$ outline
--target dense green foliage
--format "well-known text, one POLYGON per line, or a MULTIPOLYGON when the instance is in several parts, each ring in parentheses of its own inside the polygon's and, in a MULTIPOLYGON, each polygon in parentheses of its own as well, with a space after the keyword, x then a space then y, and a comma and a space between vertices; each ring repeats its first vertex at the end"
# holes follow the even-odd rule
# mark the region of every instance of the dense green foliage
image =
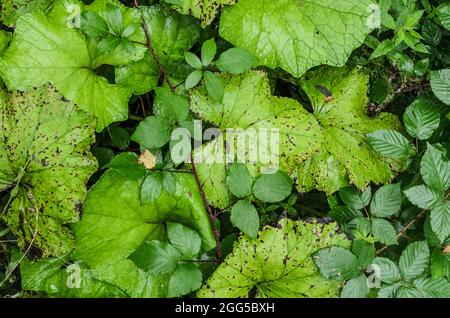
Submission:
POLYGON ((389 297, 450 297, 450 1, 420 0, 160 0, 0 0, 0 296, 11 297, 389 297), (270 150, 262 147, 263 137, 269 140, 270 150))

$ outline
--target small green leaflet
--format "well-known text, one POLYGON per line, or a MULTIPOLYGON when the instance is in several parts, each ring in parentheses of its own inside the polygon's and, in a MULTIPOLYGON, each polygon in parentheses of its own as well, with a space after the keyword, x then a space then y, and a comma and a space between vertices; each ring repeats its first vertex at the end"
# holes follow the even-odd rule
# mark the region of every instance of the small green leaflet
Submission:
MULTIPOLYGON (((150 35, 151 33, 152 44, 161 64, 167 72, 172 72, 176 74, 183 73, 183 69, 178 69, 180 63, 184 58, 184 53, 192 47, 198 40, 200 28, 195 19, 189 16, 182 15, 172 10, 168 10, 159 5, 155 5, 150 7, 141 7, 150 35)), ((125 66, 116 68, 115 76, 117 83, 127 87, 131 89, 135 95, 145 94, 158 86, 158 80, 161 76, 159 68, 150 53, 146 53, 143 59, 125 66)))
POLYGON ((202 27, 206 27, 211 24, 221 8, 225 5, 232 5, 236 3, 236 0, 165 0, 163 1, 169 4, 173 4, 175 8, 179 11, 184 14, 190 14, 199 19, 200 19, 202 27))
POLYGON ((9 202, 2 214, 2 218, 17 236, 19 245, 25 250, 30 243, 41 250, 44 256, 64 254, 73 249, 74 241, 67 224, 78 221, 81 213, 86 193, 85 186, 90 176, 96 171, 97 165, 89 150, 94 140, 95 118, 75 107, 72 103, 63 101, 62 96, 49 86, 43 86, 24 93, 15 92, 9 93, 0 92, 0 116, 3 120, 0 129, 0 190, 11 189, 9 202))
POLYGON ((131 254, 146 240, 163 240, 165 236, 165 222, 171 221, 181 223, 197 231, 202 239, 202 250, 207 251, 214 247, 215 243, 206 211, 192 175, 179 173, 175 174, 176 186, 176 193, 170 193, 165 190, 162 191, 160 196, 150 203, 146 204, 141 204, 140 194, 143 177, 132 179, 122 176, 114 170, 110 170, 103 176, 89 192, 85 203, 82 221, 73 227, 77 243, 75 254, 76 259, 85 261, 92 267, 116 262, 126 258, 131 254))
POLYGON ((440 112, 436 109, 432 103, 427 103, 427 100, 423 99, 418 99, 411 104, 406 110, 403 117, 404 121, 405 127, 408 132, 413 138, 417 138, 420 140, 426 140, 430 138, 434 132, 439 126, 440 122, 440 112))
POLYGON ((71 264, 67 264, 67 259, 63 258, 53 258, 41 259, 31 263, 26 257, 22 262, 20 268, 22 280, 22 288, 25 290, 46 292, 50 297, 69 298, 128 297, 136 298, 141 297, 145 298, 152 297, 165 297, 167 286, 167 278, 163 277, 156 277, 139 269, 129 260, 124 260, 117 263, 97 268, 93 270, 88 267, 84 264, 77 262, 71 264))
POLYGON ((282 219, 277 227, 266 226, 258 233, 258 238, 255 242, 246 236, 241 236, 235 244, 233 250, 211 276, 197 293, 197 297, 218 297, 222 298, 239 297, 247 297, 251 289, 256 287, 259 297, 283 297, 287 298, 310 297, 332 297, 338 295, 341 283, 337 281, 329 280, 323 277, 314 263, 312 255, 317 250, 336 245, 348 248, 349 244, 344 235, 336 233, 336 224, 326 224, 308 223, 286 219, 282 219))

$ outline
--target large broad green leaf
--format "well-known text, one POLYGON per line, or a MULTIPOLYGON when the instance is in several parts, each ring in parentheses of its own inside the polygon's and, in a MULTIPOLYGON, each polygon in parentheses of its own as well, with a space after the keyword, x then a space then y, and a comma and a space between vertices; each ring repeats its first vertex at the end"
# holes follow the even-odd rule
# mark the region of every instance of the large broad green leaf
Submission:
MULTIPOLYGON (((238 147, 240 138, 253 131, 264 140, 264 133, 274 129, 279 138, 279 146, 272 149, 274 154, 279 154, 279 164, 281 169, 290 172, 294 171, 297 163, 308 158, 316 151, 322 138, 320 128, 314 117, 301 107, 299 103, 293 99, 276 97, 271 95, 269 83, 265 73, 258 71, 253 71, 240 75, 220 75, 223 80, 225 93, 222 103, 217 102, 209 96, 204 83, 191 93, 191 110, 198 114, 200 118, 210 122, 225 133, 227 129, 240 129, 241 132, 236 131, 234 137, 229 134, 206 145, 203 150, 194 152, 194 158, 199 158, 198 170, 202 181, 206 181, 205 188, 211 202, 219 202, 219 206, 225 207, 227 203, 223 196, 227 196, 226 183, 226 164, 232 154, 225 155, 224 148, 224 137, 236 151, 243 151, 245 155, 244 161, 255 170, 264 166, 263 158, 256 158, 252 153, 253 146, 247 141, 244 148, 238 147), (252 160, 256 160, 256 164, 250 164, 252 160)), ((267 161, 265 168, 269 168, 274 162, 267 161)), ((262 146, 258 150, 266 148, 262 146)), ((270 147, 270 143, 266 146, 270 147)))
POLYGON ((111 169, 103 176, 89 192, 85 203, 82 221, 73 227, 77 243, 75 258, 85 261, 91 266, 96 268, 101 265, 114 263, 127 258, 131 254, 146 240, 165 240, 165 221, 181 223, 196 230, 201 236, 203 250, 208 250, 214 247, 215 243, 206 211, 192 176, 187 174, 175 174, 176 188, 175 193, 169 193, 165 190, 150 204, 141 204, 140 195, 140 190, 143 178, 135 179, 128 179, 111 169))
MULTIPOLYGON (((141 7, 152 41, 152 45, 159 60, 166 71, 174 71, 177 66, 184 58, 184 52, 189 50, 199 38, 199 27, 194 18, 182 15, 172 10, 168 10, 160 6, 154 6, 150 7, 141 7)), ((148 52, 143 59, 129 65, 118 68, 116 68, 116 81, 121 84, 132 89, 135 94, 142 94, 146 93, 157 86, 160 75, 160 71, 155 61, 148 52)))
POLYGON ((31 262, 25 257, 20 266, 22 286, 23 290, 38 291, 44 292, 51 297, 75 297, 80 298, 90 297, 165 297, 164 289, 167 285, 167 280, 164 276, 156 277, 139 269, 129 260, 124 260, 117 263, 95 269, 96 270, 89 269, 86 265, 75 263, 64 267, 67 261, 65 258, 56 258, 40 259, 35 262, 31 262))
POLYGON ((303 192, 316 188, 331 194, 347 184, 354 184, 360 189, 366 188, 371 182, 381 184, 391 180, 400 168, 399 162, 384 158, 376 153, 367 142, 364 134, 383 129, 397 130, 401 127, 398 118, 388 113, 382 113, 376 118, 372 118, 367 115, 367 105, 368 99, 366 95, 368 84, 368 77, 357 70, 350 71, 346 69, 327 68, 308 73, 301 81, 302 88, 306 91, 311 101, 315 118, 321 126, 323 137, 319 151, 307 160, 302 162, 298 170, 298 189, 303 192), (327 88, 333 94, 334 100, 328 103, 324 100, 324 96, 319 89, 320 85, 327 88))
MULTIPOLYGON (((330 194, 351 183, 363 190, 370 182, 383 183, 390 181, 401 167, 398 162, 378 155, 367 142, 364 134, 382 129, 398 129, 402 126, 394 115, 383 113, 378 118, 371 118, 366 114, 368 77, 356 70, 327 68, 308 74, 302 82, 303 87, 309 96, 315 113, 309 113, 294 99, 275 97, 271 95, 268 80, 263 72, 253 71, 239 75, 222 75, 225 93, 222 103, 214 101, 208 94, 204 84, 191 92, 191 109, 202 119, 209 121, 223 132, 222 136, 204 147, 203 151, 194 150, 194 159, 199 157, 197 165, 202 182, 205 182, 205 192, 212 203, 222 208, 228 206, 227 195, 228 191, 225 183, 227 163, 234 160, 233 153, 225 153, 224 140, 237 152, 237 138, 231 138, 227 132, 230 128, 246 130, 254 128, 258 132, 264 129, 279 129, 279 168, 297 178, 298 188, 303 193, 315 188, 330 194), (327 104, 316 85, 324 85, 333 92, 334 100, 327 104)), ((254 176, 263 165, 251 153, 248 149, 241 150, 246 154, 245 162, 254 176), (249 164, 251 160, 256 160, 256 164, 249 164)))
POLYGON ((33 89, 25 93, 16 92, 0 96, 0 116, 2 120, 0 128, 0 190, 11 188, 6 211, 1 217, 18 237, 19 245, 24 249, 31 242, 46 255, 60 255, 72 250, 74 243, 70 230, 64 225, 78 221, 86 193, 85 185, 89 177, 96 169, 96 162, 89 151, 94 139, 95 118, 84 112, 79 110, 71 102, 64 102, 62 96, 49 86, 44 86, 38 89, 33 89))
POLYGON ((164 0, 166 3, 173 4, 175 8, 184 14, 190 14, 197 18, 201 20, 202 27, 205 27, 211 24, 214 19, 221 8, 225 5, 232 5, 236 3, 236 0, 164 0))
POLYGON ((49 82, 57 88, 63 96, 77 104, 80 108, 95 115, 98 119, 97 129, 100 130, 112 122, 126 119, 128 114, 128 99, 131 94, 129 89, 118 85, 109 83, 104 77, 97 75, 95 71, 101 65, 95 65, 86 37, 77 29, 69 26, 66 22, 72 14, 70 10, 66 10, 65 5, 73 4, 82 7, 80 3, 74 1, 69 3, 61 0, 56 2, 51 12, 46 14, 42 11, 36 11, 19 17, 12 42, 0 60, 1 74, 5 82, 9 88, 22 90, 43 85, 49 82))
POLYGON ((197 295, 201 297, 221 297, 225 298, 246 297, 255 286, 259 297, 281 297, 285 298, 312 297, 336 297, 342 284, 338 281, 325 279, 320 273, 314 262, 312 255, 317 250, 335 245, 349 248, 349 243, 342 234, 338 234, 336 224, 327 225, 282 219, 277 227, 266 226, 260 233, 257 240, 252 240, 246 236, 242 236, 235 244, 233 250, 205 283, 197 295))
POLYGON ((353 50, 362 44, 366 36, 370 31, 368 23, 372 1, 366 0, 302 0, 261 0, 257 1, 249 0, 241 0, 235 5, 224 9, 221 17, 220 28, 220 35, 224 38, 238 47, 244 48, 255 55, 265 65, 272 67, 280 67, 296 76, 300 76, 312 67, 323 64, 338 66, 343 66, 353 50))

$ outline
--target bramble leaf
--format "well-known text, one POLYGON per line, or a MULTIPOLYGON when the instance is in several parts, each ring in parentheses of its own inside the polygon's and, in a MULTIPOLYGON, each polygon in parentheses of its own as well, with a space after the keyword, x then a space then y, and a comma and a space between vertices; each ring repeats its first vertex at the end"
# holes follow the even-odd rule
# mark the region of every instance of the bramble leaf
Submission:
POLYGON ((146 240, 160 240, 165 238, 165 222, 176 222, 181 223, 197 231, 202 239, 202 247, 204 251, 211 249, 215 244, 210 225, 203 203, 192 176, 185 174, 175 174, 176 188, 175 193, 170 193, 164 190, 158 198, 151 203, 142 205, 139 195, 143 178, 135 179, 128 179, 111 170, 104 175, 89 192, 85 204, 83 218, 74 228, 77 245, 75 253, 76 258, 85 261, 92 267, 104 264, 109 264, 126 258, 131 254, 146 240))

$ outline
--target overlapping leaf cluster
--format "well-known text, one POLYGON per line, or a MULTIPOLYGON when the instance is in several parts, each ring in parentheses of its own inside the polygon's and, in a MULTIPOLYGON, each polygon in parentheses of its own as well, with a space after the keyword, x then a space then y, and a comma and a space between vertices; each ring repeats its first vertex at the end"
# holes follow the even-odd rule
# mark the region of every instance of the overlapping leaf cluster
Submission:
POLYGON ((163 0, 159 1, 99 0, 0 0, 0 291, 1 295, 60 297, 450 297, 450 115, 450 4, 434 1, 372 0, 163 0))

